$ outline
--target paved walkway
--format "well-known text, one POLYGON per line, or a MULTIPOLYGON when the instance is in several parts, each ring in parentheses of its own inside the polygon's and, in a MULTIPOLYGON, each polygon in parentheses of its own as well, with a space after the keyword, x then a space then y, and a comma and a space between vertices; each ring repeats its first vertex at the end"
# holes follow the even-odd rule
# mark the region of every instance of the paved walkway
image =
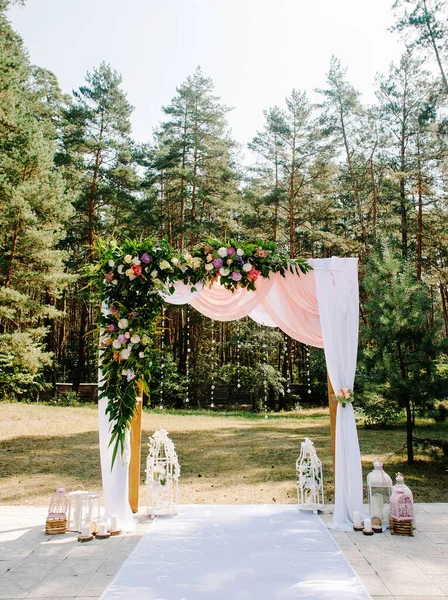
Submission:
MULTIPOLYGON (((147 528, 150 521, 142 512, 135 533, 104 540, 96 540, 83 544, 77 543, 77 534, 67 534, 63 536, 46 536, 43 527, 47 511, 44 507, 7 507, 0 507, 0 596, 1 600, 31 598, 67 600, 71 598, 86 600, 98 599, 147 528)), ((369 537, 359 533, 332 532, 344 554, 368 589, 374 600, 428 600, 438 598, 448 598, 448 504, 418 504, 417 509, 417 530, 414 538, 391 536, 389 531, 369 537)), ((328 513, 323 515, 323 520, 327 521, 332 517, 328 513)))

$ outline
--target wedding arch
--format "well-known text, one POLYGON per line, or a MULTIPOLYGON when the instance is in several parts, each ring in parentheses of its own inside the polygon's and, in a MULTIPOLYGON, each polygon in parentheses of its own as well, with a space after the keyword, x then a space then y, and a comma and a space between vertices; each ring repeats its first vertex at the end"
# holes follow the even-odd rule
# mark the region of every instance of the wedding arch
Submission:
POLYGON ((357 258, 293 259, 276 250, 275 244, 262 242, 244 243, 234 240, 224 243, 210 238, 189 252, 175 252, 166 241, 156 242, 151 240, 129 241, 120 246, 112 242, 100 247, 100 256, 91 273, 101 296, 103 310, 100 318, 99 431, 104 500, 106 515, 117 514, 125 528, 133 522, 130 502, 137 504, 140 478, 141 398, 147 384, 161 307, 164 302, 180 305, 188 304, 204 315, 215 320, 232 321, 248 316, 259 324, 280 329, 296 341, 324 349, 328 373, 335 471, 335 506, 332 527, 351 530, 354 510, 362 512, 362 477, 361 460, 353 407, 347 400, 354 385, 358 338, 359 306, 357 258))

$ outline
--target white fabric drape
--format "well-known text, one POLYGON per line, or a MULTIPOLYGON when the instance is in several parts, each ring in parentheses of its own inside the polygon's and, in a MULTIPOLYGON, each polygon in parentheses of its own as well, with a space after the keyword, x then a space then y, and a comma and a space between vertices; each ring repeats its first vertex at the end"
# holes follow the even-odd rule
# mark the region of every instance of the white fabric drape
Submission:
MULTIPOLYGON (((340 259, 333 258, 310 261, 314 269, 321 326, 328 374, 336 395, 344 386, 353 390, 356 367, 358 340, 359 312, 359 301, 357 267, 357 259, 349 258, 340 259)), ((336 424, 335 475, 335 509, 331 526, 336 529, 351 530, 353 525, 353 511, 363 512, 363 500, 361 458, 353 408, 351 402, 344 407, 339 403, 337 411, 336 424)))
MULTIPOLYGON (((256 283, 256 291, 239 288, 231 292, 215 282, 210 286, 196 285, 193 293, 190 286, 179 281, 174 284, 174 294, 166 290, 160 295, 169 303, 180 305, 188 303, 204 315, 215 320, 232 321, 248 315, 256 322, 271 327, 276 326, 297 341, 316 347, 324 347, 329 376, 336 394, 343 386, 353 389, 356 364, 358 333, 358 304, 357 259, 310 259, 314 270, 306 274, 298 274, 288 271, 284 277, 278 273, 272 273, 269 279, 259 278, 256 283)), ((351 529, 353 512, 357 510, 362 512, 362 474, 359 447, 353 409, 350 403, 344 408, 338 405, 336 431, 336 471, 334 528, 351 529)), ((110 433, 110 424, 105 413, 106 399, 100 403, 100 443, 104 496, 107 515, 118 514, 122 523, 129 527, 133 520, 128 501, 128 468, 130 457, 130 449, 128 441, 123 462, 118 458, 111 472, 111 450, 108 446, 110 433)))

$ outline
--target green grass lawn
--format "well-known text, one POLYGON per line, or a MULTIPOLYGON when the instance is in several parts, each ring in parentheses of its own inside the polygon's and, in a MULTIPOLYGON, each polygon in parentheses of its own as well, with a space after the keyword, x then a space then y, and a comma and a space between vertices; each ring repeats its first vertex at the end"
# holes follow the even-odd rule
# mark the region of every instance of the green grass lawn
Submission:
MULTIPOLYGON (((323 464, 326 503, 334 502, 334 489, 328 409, 303 410, 300 414, 271 415, 267 421, 260 415, 233 413, 144 411, 143 422, 141 505, 145 503, 144 466, 147 454, 146 437, 161 427, 169 431, 177 450, 181 467, 179 498, 180 503, 292 503, 296 502, 295 465, 303 438, 307 436, 313 440, 323 464)), ((68 490, 80 483, 93 492, 101 489, 101 480, 98 443, 98 420, 95 406, 65 407, 38 404, 6 403, 0 405, 0 504, 27 504, 46 505, 57 485, 64 485, 68 490)), ((358 430, 365 477, 377 455, 383 461, 385 470, 393 477, 397 471, 403 472, 416 500, 422 502, 443 502, 448 500, 447 465, 417 450, 415 465, 406 466, 404 424, 385 429, 367 430, 360 424, 358 430)), ((447 426, 421 421, 416 424, 416 436, 448 439, 447 426)))

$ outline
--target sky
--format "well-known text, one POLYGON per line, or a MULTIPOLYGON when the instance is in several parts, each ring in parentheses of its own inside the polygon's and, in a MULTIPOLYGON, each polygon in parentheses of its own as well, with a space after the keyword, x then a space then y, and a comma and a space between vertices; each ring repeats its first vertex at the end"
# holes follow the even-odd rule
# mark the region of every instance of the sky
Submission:
POLYGON ((263 111, 274 105, 281 105, 294 88, 308 91, 312 100, 317 97, 312 91, 323 86, 332 54, 336 55, 348 69, 348 79, 362 94, 363 102, 374 102, 374 79, 376 73, 387 71, 391 61, 399 59, 404 47, 395 35, 387 31, 394 19, 391 13, 392 0, 27 0, 25 7, 13 6, 7 13, 14 28, 23 38, 33 64, 50 69, 55 73, 65 93, 82 85, 86 72, 105 61, 123 75, 123 87, 135 109, 132 117, 133 137, 140 142, 150 141, 153 129, 162 118, 161 106, 168 104, 179 86, 198 66, 214 81, 216 93, 225 105, 235 108, 228 116, 233 136, 244 147, 263 126, 263 111))

